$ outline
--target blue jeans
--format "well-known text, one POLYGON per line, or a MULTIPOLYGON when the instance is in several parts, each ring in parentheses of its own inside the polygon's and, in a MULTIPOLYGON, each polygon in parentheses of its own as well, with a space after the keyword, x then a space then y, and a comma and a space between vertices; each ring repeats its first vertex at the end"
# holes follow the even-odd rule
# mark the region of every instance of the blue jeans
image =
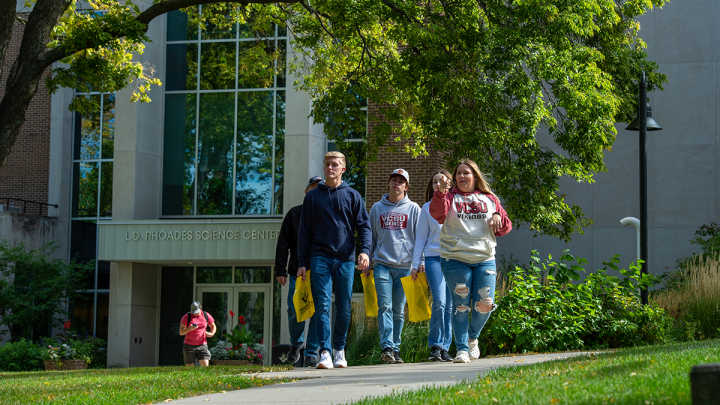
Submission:
POLYGON ((399 351, 401 340, 401 334, 404 322, 404 307, 406 302, 406 298, 402 284, 401 278, 409 276, 411 271, 410 269, 399 269, 380 264, 373 264, 373 272, 378 301, 378 323, 380 338, 380 345, 382 349, 390 348, 394 351, 399 351))
POLYGON ((440 347, 441 349, 448 350, 452 340, 452 321, 453 305, 450 290, 443 275, 439 256, 425 257, 425 271, 428 283, 431 290, 432 298, 431 318, 430 320, 428 341, 429 347, 440 347))
POLYGON ((317 336, 320 352, 326 351, 332 355, 332 349, 343 350, 346 343, 347 333, 351 318, 351 300, 355 265, 353 261, 342 261, 321 256, 311 257, 310 266, 311 270, 311 284, 315 309, 314 316, 317 336), (331 335, 330 314, 332 303, 332 293, 334 293, 336 310, 335 322, 332 328, 332 348, 330 340, 331 335))
POLYGON ((485 302, 494 303, 494 298, 496 283, 496 266, 495 259, 475 264, 471 264, 456 260, 442 258, 441 263, 442 271, 445 277, 446 281, 452 292, 454 310, 453 317, 453 330, 455 334, 455 342, 458 351, 468 351, 468 341, 478 338, 492 311, 486 312, 480 312, 478 307, 484 299, 485 302), (472 319, 469 318, 472 307, 472 319))
MULTIPOLYGON (((304 342, 304 337, 305 321, 301 322, 297 322, 297 315, 294 305, 293 298, 295 290, 297 276, 288 275, 289 285, 287 301, 288 303, 288 324, 290 336, 290 342, 293 347, 301 347, 304 342)), ((305 344, 304 356, 318 356, 318 343, 315 322, 315 318, 313 315, 309 321, 307 340, 305 344)))

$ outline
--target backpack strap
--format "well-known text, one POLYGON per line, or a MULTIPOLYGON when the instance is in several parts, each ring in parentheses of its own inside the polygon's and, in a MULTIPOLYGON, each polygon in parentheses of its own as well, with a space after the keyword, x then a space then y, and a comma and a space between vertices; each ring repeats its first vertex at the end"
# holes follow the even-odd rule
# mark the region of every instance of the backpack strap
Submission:
POLYGON ((186 327, 189 327, 190 326, 191 314, 189 311, 187 314, 186 325, 186 327))

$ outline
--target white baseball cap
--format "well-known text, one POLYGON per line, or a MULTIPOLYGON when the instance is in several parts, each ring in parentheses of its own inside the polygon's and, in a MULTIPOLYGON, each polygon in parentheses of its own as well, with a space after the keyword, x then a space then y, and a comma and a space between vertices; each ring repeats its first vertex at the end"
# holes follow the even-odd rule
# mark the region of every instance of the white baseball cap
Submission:
POLYGON ((393 175, 397 175, 402 176, 406 181, 408 185, 409 183, 409 174, 406 170, 399 168, 400 169, 395 169, 390 175, 391 178, 393 175))

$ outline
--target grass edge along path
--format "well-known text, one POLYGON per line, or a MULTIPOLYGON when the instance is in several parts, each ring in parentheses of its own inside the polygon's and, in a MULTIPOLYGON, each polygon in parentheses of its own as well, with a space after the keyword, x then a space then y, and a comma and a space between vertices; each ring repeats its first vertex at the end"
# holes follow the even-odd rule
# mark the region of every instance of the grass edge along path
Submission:
POLYGON ((399 392, 388 396, 364 399, 353 403, 367 405, 390 404, 569 404, 643 404, 647 405, 670 404, 691 404, 689 373, 692 367, 698 364, 720 362, 720 340, 703 341, 623 349, 598 355, 584 356, 529 365, 500 368, 486 373, 473 380, 446 387, 427 387, 413 391, 399 392))
POLYGON ((257 378, 254 373, 289 370, 288 366, 263 367, 259 366, 228 366, 190 367, 181 366, 177 367, 148 367, 70 371, 36 372, 0 372, 0 401, 4 404, 51 403, 74 404, 134 404, 163 402, 168 399, 174 400, 207 394, 216 393, 293 381, 293 378, 257 378))

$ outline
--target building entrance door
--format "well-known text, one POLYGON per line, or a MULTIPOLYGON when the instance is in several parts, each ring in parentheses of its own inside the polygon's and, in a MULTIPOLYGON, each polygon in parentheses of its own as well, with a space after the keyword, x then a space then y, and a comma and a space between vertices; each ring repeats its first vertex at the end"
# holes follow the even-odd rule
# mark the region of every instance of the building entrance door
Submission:
POLYGON ((250 332, 257 336, 257 342, 265 347, 265 364, 269 364, 271 357, 271 330, 272 326, 271 301, 272 291, 269 285, 245 285, 232 287, 215 287, 205 286, 197 288, 197 295, 205 310, 215 318, 217 329, 216 337, 208 341, 211 348, 219 338, 240 323, 250 332), (232 309, 235 316, 231 317, 229 313, 232 309))

